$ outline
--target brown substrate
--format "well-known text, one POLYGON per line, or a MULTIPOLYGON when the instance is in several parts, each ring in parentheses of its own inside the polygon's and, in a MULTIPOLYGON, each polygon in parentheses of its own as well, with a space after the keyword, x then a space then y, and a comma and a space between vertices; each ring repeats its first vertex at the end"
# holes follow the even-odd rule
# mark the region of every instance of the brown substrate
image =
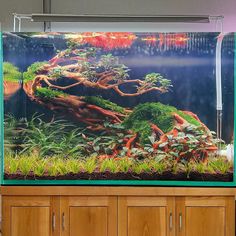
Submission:
POLYGON ((76 174, 72 173, 69 173, 65 175, 51 176, 46 175, 40 176, 36 176, 32 173, 26 176, 19 173, 15 174, 11 174, 5 173, 3 178, 6 180, 164 180, 187 181, 210 181, 214 182, 218 181, 223 182, 233 182, 233 173, 229 172, 224 174, 218 173, 204 173, 192 172, 188 175, 184 172, 180 172, 175 174, 169 171, 166 171, 160 174, 154 172, 148 173, 143 172, 138 174, 133 172, 122 173, 124 172, 112 173, 107 171, 102 173, 100 172, 95 172, 91 173, 85 172, 81 172, 76 174))

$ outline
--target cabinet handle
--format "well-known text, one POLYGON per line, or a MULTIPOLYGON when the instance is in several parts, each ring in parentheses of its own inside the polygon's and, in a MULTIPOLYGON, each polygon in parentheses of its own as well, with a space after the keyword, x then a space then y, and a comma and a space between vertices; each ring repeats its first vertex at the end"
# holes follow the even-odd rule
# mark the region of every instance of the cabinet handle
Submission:
POLYGON ((53 233, 55 231, 56 225, 56 221, 55 214, 53 211, 52 216, 52 227, 53 233))
POLYGON ((65 228, 65 215, 63 211, 62 216, 62 229, 64 232, 65 228))
POLYGON ((169 229, 172 230, 173 226, 173 216, 171 211, 169 218, 169 229))
POLYGON ((179 213, 179 231, 183 230, 182 229, 182 213, 179 213))

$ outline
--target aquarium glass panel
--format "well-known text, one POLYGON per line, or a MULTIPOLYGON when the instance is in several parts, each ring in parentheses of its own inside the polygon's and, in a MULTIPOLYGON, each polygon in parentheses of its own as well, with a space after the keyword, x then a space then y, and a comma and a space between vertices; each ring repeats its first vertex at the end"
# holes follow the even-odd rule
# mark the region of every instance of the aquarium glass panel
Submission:
POLYGON ((168 185, 198 185, 227 186, 234 185, 234 91, 235 37, 234 33, 139 33, 123 32, 41 33, 14 33, 6 32, 2 34, 3 56, 3 71, 2 88, 4 116, 2 123, 4 130, 4 150, 2 154, 3 184, 71 184, 168 185))

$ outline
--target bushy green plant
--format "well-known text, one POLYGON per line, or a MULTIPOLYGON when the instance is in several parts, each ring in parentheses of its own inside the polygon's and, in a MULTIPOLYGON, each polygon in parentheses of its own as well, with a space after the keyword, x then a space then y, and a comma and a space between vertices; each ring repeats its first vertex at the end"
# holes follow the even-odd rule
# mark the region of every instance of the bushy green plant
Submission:
MULTIPOLYGON (((159 73, 151 73, 147 74, 144 78, 144 82, 143 87, 144 85, 146 89, 149 88, 151 88, 156 85, 160 87, 162 89, 166 91, 171 87, 173 87, 172 83, 171 85, 171 80, 166 79, 159 73)), ((141 87, 138 89, 142 89, 142 85, 141 87)))
POLYGON ((3 65, 3 75, 4 81, 17 82, 19 82, 22 78, 22 74, 17 67, 12 64, 8 62, 4 62, 3 65))
POLYGON ((38 73, 42 70, 42 66, 46 65, 49 62, 45 61, 41 61, 43 62, 36 62, 32 64, 28 67, 26 72, 23 73, 23 76, 24 82, 27 82, 35 79, 35 77, 37 74, 38 73))

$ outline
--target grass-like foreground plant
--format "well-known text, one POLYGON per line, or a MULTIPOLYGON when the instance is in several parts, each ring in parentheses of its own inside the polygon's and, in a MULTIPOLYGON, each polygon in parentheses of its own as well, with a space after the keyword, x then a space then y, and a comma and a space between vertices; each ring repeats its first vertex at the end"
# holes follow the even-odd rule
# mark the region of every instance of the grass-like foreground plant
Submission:
POLYGON ((188 177, 193 171, 201 174, 221 174, 232 173, 233 168, 233 164, 224 157, 213 157, 209 159, 208 163, 196 162, 193 161, 184 163, 180 163, 173 160, 159 159, 153 159, 137 160, 127 157, 112 159, 105 158, 103 159, 92 156, 86 159, 66 158, 58 156, 43 158, 33 155, 16 155, 10 152, 5 154, 5 173, 11 175, 18 174, 25 177, 34 175, 39 177, 44 176, 53 176, 51 177, 64 176, 70 174, 89 173, 87 174, 100 173, 132 173, 136 174, 147 173, 149 174, 154 173, 162 174, 169 171, 174 174, 181 173, 186 173, 188 177))

